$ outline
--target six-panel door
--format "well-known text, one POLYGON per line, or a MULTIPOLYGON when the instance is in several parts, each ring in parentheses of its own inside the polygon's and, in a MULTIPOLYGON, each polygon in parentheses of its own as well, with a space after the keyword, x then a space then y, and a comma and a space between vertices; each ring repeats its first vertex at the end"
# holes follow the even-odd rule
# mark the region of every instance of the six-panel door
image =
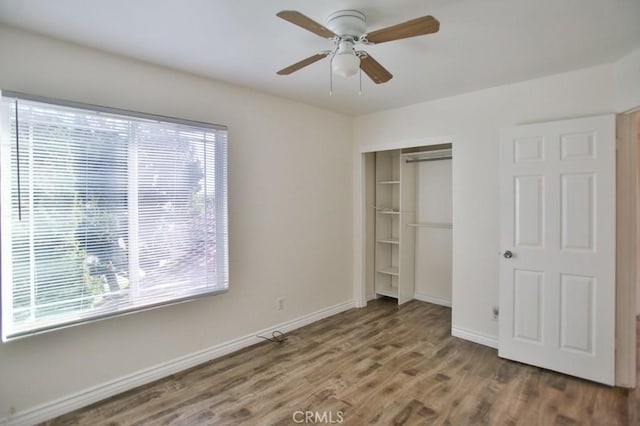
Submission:
POLYGON ((615 118, 611 115, 520 126, 503 130, 501 136, 501 207, 501 252, 511 251, 511 257, 500 255, 500 321, 499 356, 608 384, 614 382, 615 288, 615 118))

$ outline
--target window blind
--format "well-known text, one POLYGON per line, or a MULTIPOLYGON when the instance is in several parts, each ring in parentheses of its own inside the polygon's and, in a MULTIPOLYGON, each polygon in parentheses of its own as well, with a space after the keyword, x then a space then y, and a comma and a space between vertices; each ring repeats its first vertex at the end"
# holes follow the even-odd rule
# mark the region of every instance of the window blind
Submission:
POLYGON ((227 144, 225 127, 90 106, 2 94, 2 142, 0 156, 1 174, 2 338, 6 340, 69 325, 185 300, 226 290, 228 286, 227 144))

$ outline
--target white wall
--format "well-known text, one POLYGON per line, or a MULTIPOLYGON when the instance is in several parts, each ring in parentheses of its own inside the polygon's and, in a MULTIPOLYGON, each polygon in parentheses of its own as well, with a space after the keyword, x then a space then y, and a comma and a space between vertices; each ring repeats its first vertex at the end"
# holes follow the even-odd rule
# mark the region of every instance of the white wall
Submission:
POLYGON ((497 321, 493 320, 492 307, 498 305, 498 257, 499 249, 498 194, 499 128, 519 124, 614 112, 615 106, 613 66, 605 65, 563 74, 490 89, 359 117, 355 119, 354 137, 355 141, 355 189, 360 187, 359 152, 362 148, 378 145, 402 144, 404 140, 412 144, 424 138, 451 137, 453 145, 452 183, 453 187, 453 328, 463 331, 469 331, 481 340, 495 343, 498 335, 497 321))
POLYGON ((230 289, 228 293, 174 306, 75 327, 0 345, 0 418, 9 415, 11 408, 20 411, 253 332, 353 299, 351 152, 352 118, 274 97, 21 32, 0 25, 0 88, 33 94, 227 125, 229 129, 230 289), (284 312, 275 310, 277 297, 286 297, 284 312))
POLYGON ((616 112, 623 112, 640 107, 640 47, 613 64, 614 68, 616 105, 616 112))

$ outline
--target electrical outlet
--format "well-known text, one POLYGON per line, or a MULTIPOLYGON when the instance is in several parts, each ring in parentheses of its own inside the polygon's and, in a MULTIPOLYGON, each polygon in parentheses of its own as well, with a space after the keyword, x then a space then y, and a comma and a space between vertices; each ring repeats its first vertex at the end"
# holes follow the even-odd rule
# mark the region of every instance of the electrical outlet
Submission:
POLYGON ((285 304, 284 305, 285 299, 283 298, 278 298, 277 301, 278 310, 284 310, 285 304))
POLYGON ((496 320, 499 318, 499 308, 496 306, 494 306, 492 310, 493 314, 493 319, 496 320))

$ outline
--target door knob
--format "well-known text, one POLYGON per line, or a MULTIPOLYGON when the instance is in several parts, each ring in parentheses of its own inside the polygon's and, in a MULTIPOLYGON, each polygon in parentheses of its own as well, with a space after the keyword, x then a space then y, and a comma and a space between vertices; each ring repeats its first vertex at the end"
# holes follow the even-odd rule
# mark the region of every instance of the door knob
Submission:
POLYGON ((513 257, 513 253, 509 250, 507 250, 503 253, 503 257, 507 259, 509 259, 513 257))

